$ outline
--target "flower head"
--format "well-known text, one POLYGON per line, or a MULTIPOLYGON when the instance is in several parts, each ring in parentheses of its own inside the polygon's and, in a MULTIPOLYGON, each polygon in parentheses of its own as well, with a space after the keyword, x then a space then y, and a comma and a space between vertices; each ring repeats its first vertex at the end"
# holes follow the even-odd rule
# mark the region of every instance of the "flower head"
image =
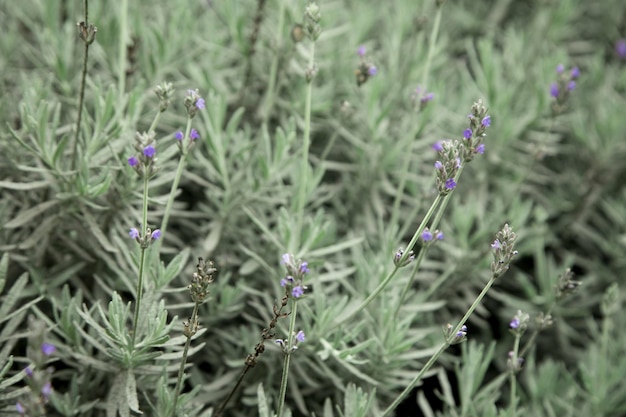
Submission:
POLYGON ((299 342, 304 342, 305 338, 305 334, 301 329, 296 335, 296 340, 299 342))
POLYGON ((455 188, 457 184, 455 180, 452 178, 448 178, 445 183, 445 187, 450 190, 454 189, 455 188))
POLYGON ((562 74, 564 71, 564 65, 562 64, 558 64, 556 68, 557 75, 558 74, 562 74))
POLYGON ((433 238, 433 234, 428 230, 424 230, 422 233, 421 238, 422 236, 423 241, 428 242, 432 240, 433 238))
POLYGON ((156 150, 153 145, 147 145, 143 150, 143 154, 148 158, 152 158, 156 154, 156 150))
POLYGON ((464 130, 463 135, 465 139, 471 139, 473 135, 472 130, 469 128, 468 128, 464 130))
POLYGON ((304 290, 302 286, 294 286, 292 290, 292 295, 294 298, 298 298, 302 296, 304 294, 304 290))
POLYGON ((476 147, 476 152, 480 154, 484 154, 485 149, 485 145, 483 144, 481 144, 476 147))
POLYGON ((158 229, 157 229, 153 231, 152 231, 151 235, 151 239, 153 240, 157 240, 162 237, 162 232, 158 229))
POLYGON ((580 71, 578 67, 573 67, 571 70, 570 75, 572 79, 577 79, 580 75, 580 71))
POLYGON ((184 139, 184 135, 182 131, 177 131, 174 136, 176 140, 181 141, 184 139))
POLYGON ((49 356, 53 354, 56 351, 56 347, 54 345, 47 343, 43 343, 41 347, 41 349, 42 351, 45 356, 49 356))
POLYGON ((139 163, 139 161, 136 156, 133 156, 129 157, 127 161, 128 161, 129 166, 134 167, 138 165, 139 163))
POLYGON ((132 239, 136 239, 140 237, 138 229, 133 227, 134 228, 130 228, 129 235, 132 239))
POLYGON ((368 72, 369 76, 375 76, 377 73, 378 72, 376 67, 372 65, 372 66, 369 67, 368 72))
POLYGON ((193 140, 195 140, 199 138, 200 136, 197 130, 195 129, 191 129, 190 135, 190 139, 193 140))
POLYGON ((442 141, 436 141, 432 146, 432 147, 435 151, 439 152, 443 151, 442 141))
POLYGON ((205 100, 201 97, 197 99, 196 104, 196 108, 199 109, 204 109, 205 107, 205 100))
POLYGON ((485 128, 490 126, 491 124, 491 116, 487 115, 482 119, 481 124, 485 128))

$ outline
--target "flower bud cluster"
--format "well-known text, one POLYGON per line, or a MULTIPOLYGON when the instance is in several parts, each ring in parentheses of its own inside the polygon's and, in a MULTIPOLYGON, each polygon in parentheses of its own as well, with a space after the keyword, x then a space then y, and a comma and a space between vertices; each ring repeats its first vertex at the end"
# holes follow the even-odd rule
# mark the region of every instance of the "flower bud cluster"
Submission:
POLYGON ((321 15, 320 8, 315 1, 309 3, 305 9, 304 18, 304 31, 307 37, 314 42, 318 39, 321 33, 321 27, 319 23, 321 19, 321 15))
POLYGON ((578 67, 574 67, 569 71, 565 71, 564 65, 560 64, 556 67, 557 77, 557 81, 552 83, 550 87, 550 94, 553 98, 552 109, 554 114, 560 114, 565 110, 572 91, 576 88, 576 81, 580 75, 580 71, 578 67))
POLYGON ((377 68, 366 59, 366 50, 365 46, 360 46, 357 51, 357 55, 359 56, 361 62, 355 71, 357 86, 361 86, 363 84, 368 81, 369 78, 377 74, 377 68))
POLYGON ((517 236, 506 223, 501 231, 497 232, 495 241, 491 245, 493 252, 494 260, 491 265, 491 269, 494 276, 499 277, 508 270, 513 257, 519 253, 514 248, 514 246, 517 236))
POLYGON ((146 249, 152 243, 162 237, 162 233, 159 229, 151 230, 150 228, 146 228, 146 233, 142 236, 140 232, 137 228, 133 227, 129 229, 129 236, 133 239, 137 241, 142 249, 146 249))
POLYGON ((217 270, 214 263, 211 261, 206 262, 202 257, 199 257, 195 272, 193 273, 191 283, 188 287, 190 290, 192 300, 198 304, 203 303, 208 297, 210 293, 209 287, 214 281, 217 270))
POLYGON ((151 131, 146 133, 142 133, 136 132, 135 139, 134 148, 137 154, 132 156, 127 159, 128 164, 134 169, 141 178, 147 177, 148 178, 152 177, 155 173, 155 164, 157 160, 156 155, 156 149, 155 132, 151 131))
POLYGON ((205 108, 205 101, 200 95, 198 89, 187 89, 187 94, 184 99, 184 104, 187 110, 188 116, 190 118, 194 118, 198 110, 205 108))
POLYGON ((304 293, 307 288, 303 283, 304 274, 311 272, 308 268, 308 263, 300 260, 296 261, 293 255, 287 253, 282 255, 281 264, 285 266, 287 273, 285 277, 280 280, 280 285, 286 289, 287 293, 291 295, 294 298, 300 298, 304 293))
POLYGON ((154 91, 160 102, 159 107, 159 112, 164 112, 169 106, 171 102, 171 98, 173 95, 175 90, 172 83, 167 82, 163 82, 155 87, 154 91))
POLYGON ((441 196, 444 196, 450 193, 457 185, 455 177, 461 166, 461 154, 463 150, 463 146, 459 141, 445 140, 436 143, 434 149, 438 151, 439 155, 439 160, 436 161, 434 165, 436 170, 436 186, 441 196))
POLYGON ((455 334, 454 327, 449 323, 443 327, 443 331, 446 341, 451 345, 458 344, 463 342, 467 340, 467 332, 468 330, 466 325, 463 325, 455 334))
POLYGON ((485 146, 483 140, 486 135, 486 130, 491 124, 491 116, 487 114, 489 112, 480 99, 472 105, 471 112, 468 116, 469 122, 469 127, 464 130, 463 135, 463 161, 468 162, 472 160, 476 154, 484 154, 485 146))
POLYGON ((275 339, 275 343, 280 347, 284 354, 288 354, 298 349, 298 343, 304 342, 305 336, 304 332, 301 330, 296 333, 294 342, 290 349, 288 346, 288 341, 283 339, 275 339))

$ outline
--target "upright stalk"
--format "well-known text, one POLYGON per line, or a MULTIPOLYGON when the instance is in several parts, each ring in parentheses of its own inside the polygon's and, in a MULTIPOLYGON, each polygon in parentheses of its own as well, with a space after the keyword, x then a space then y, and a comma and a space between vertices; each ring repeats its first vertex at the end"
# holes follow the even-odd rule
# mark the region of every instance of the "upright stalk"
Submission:
POLYGON ((292 351, 297 309, 297 302, 295 298, 290 301, 292 306, 290 316, 291 317, 288 336, 287 349, 287 353, 285 354, 282 373, 277 417, 281 417, 283 416, 289 371, 290 359, 292 351))
MULTIPOLYGON (((183 349, 183 355, 179 369, 176 386, 175 387, 175 393, 173 403, 173 407, 171 415, 174 416, 176 412, 176 408, 180 394, 184 373, 185 367, 187 360, 188 352, 190 345, 192 337, 188 336, 183 349)), ((190 321, 192 323, 196 321, 200 302, 195 302, 190 321)))
POLYGON ((280 61, 282 46, 282 39, 285 22, 285 7, 287 0, 279 0, 279 6, 278 15, 279 17, 277 29, 277 39, 275 47, 276 51, 274 55, 270 69, 268 83, 263 104, 261 108, 261 114, 262 122, 266 122, 273 107, 274 97, 277 81, 279 61, 280 61))
POLYGON ((439 30, 442 16, 443 1, 442 3, 437 2, 437 10, 433 27, 431 33, 429 41, 429 46, 427 58, 425 64, 422 80, 422 87, 427 88, 428 81, 430 68, 433 58, 439 30))
POLYGON ((120 30, 119 31, 119 44, 118 59, 119 63, 118 72, 118 90, 121 98, 123 97, 125 92, 126 87, 125 83, 126 77, 126 71, 128 31, 128 0, 120 0, 118 8, 120 14, 119 19, 120 30))
MULTIPOLYGON (((143 280, 145 265, 145 255, 146 249, 142 245, 140 254, 139 273, 136 291, 136 299, 134 312, 133 325, 131 340, 132 347, 134 348, 138 327, 140 307, 143 291, 143 280)), ((148 182, 149 180, 148 175, 144 175, 143 180, 144 180, 143 199, 141 237, 145 236, 147 228, 148 202, 148 182)))

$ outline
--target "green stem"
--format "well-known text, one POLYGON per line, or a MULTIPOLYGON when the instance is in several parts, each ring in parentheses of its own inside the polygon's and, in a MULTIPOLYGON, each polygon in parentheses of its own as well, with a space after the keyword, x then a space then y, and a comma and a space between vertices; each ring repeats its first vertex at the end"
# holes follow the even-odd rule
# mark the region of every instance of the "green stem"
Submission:
MULTIPOLYGON (((186 364, 187 358, 192 336, 188 336, 184 346, 182 359, 181 364, 179 369, 177 381, 175 389, 175 394, 173 402, 174 406, 171 414, 172 416, 176 414, 176 409, 180 392, 182 387, 182 383, 184 374, 184 369, 186 364)), ((196 302, 190 319, 189 320, 190 327, 196 323, 199 306, 199 303, 196 302)))
MULTIPOLYGON (((308 80, 305 107, 305 120, 302 151, 302 156, 301 169, 298 186, 297 209, 297 225, 294 233, 295 238, 292 242, 291 252, 296 253, 295 249, 300 246, 300 240, 302 235, 305 204, 307 200, 307 195, 309 187, 308 181, 309 165, 309 152, 310 142, 311 120, 312 97, 313 77, 308 80)), ((312 72, 314 66, 315 42, 311 42, 309 68, 312 72)))
MULTIPOLYGON (((131 345, 134 348, 138 326, 140 306, 143 292, 143 281, 145 262, 145 256, 146 248, 141 247, 140 261, 139 268, 139 273, 136 291, 136 298, 134 314, 131 345)), ((146 233, 147 227, 148 201, 148 183, 149 179, 146 174, 144 177, 143 204, 142 211, 141 238, 144 238, 146 233)))
POLYGON ((427 57, 424 69, 422 81, 422 87, 427 88, 428 81, 430 68, 433 58, 442 16, 442 11, 443 5, 438 5, 434 23, 431 33, 429 43, 429 48, 427 57))
POLYGON ((118 87, 120 98, 124 96, 125 90, 127 51, 128 29, 128 0, 121 0, 118 9, 120 14, 119 23, 120 27, 118 37, 119 35, 119 52, 118 59, 119 63, 118 74, 118 87))
MULTIPOLYGON (((517 404, 516 393, 516 373, 512 368, 510 371, 510 388, 511 405, 510 417, 516 417, 516 408, 517 404)), ((515 339, 513 353, 511 360, 517 362, 518 358, 521 334, 516 334, 515 339)), ((515 363, 510 364, 514 368, 517 364, 515 363)))
POLYGON ((284 409, 286 395, 289 367, 292 350, 295 327, 297 307, 297 301, 292 298, 292 307, 290 315, 291 317, 288 336, 287 351, 285 354, 281 380, 281 384, 279 398, 279 403, 277 417, 282 417, 284 409))
POLYGON ((394 318, 397 318, 398 314, 409 291, 417 274, 420 265, 424 258, 427 251, 427 245, 421 248, 417 258, 413 262, 415 265, 411 274, 402 292, 399 300, 396 306, 396 309, 394 313, 394 318))
MULTIPOLYGON (((87 66, 88 60, 89 42, 84 38, 84 56, 80 88, 77 119, 74 139, 73 148, 73 157, 71 163, 72 169, 75 169, 77 160, 78 145, 82 116, 86 83, 87 66)), ((84 24, 87 29, 89 28, 88 17, 88 0, 84 0, 84 9, 85 15, 84 20, 84 24)))
POLYGON ((493 275, 481 292, 452 332, 450 338, 447 338, 437 351, 427 362, 415 377, 402 392, 387 408, 381 415, 381 417, 386 417, 392 414, 398 406, 409 394, 421 380, 424 376, 436 362, 446 349, 449 347, 455 336, 466 322, 470 316, 475 310, 482 300, 497 278, 497 276, 493 275))
POLYGON ((280 54, 282 47, 282 39, 285 21, 285 6, 288 0, 279 0, 279 10, 278 12, 279 18, 277 30, 278 38, 277 36, 276 51, 270 69, 269 80, 264 101, 261 112, 262 112, 262 122, 265 123, 270 115, 274 100, 274 95, 277 82, 277 77, 280 58, 280 54))
MULTIPOLYGON (((332 327, 332 329, 339 327, 344 324, 361 311, 375 298, 377 297, 393 278, 400 268, 396 265, 392 271, 391 271, 368 297, 355 309, 350 312, 332 327)), ((441 195, 438 195, 432 204, 419 226, 414 234, 398 264, 400 264, 407 259, 411 250, 412 250, 431 217, 442 199, 441 195)), ((416 265, 417 268, 420 265, 416 265)))

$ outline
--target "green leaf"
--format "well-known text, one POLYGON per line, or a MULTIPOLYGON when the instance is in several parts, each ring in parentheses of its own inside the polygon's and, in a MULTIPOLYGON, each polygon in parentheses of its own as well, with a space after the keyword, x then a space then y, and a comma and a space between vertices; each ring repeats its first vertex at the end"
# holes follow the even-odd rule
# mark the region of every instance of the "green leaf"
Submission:
POLYGON ((6 283, 7 269, 8 271, 9 254, 5 252, 0 260, 0 294, 1 294, 3 290, 6 283))
POLYGON ((10 221, 3 226, 8 229, 12 229, 20 227, 31 221, 39 216, 43 216, 46 211, 56 206, 60 201, 52 200, 54 201, 47 201, 39 204, 29 209, 22 212, 15 218, 10 221))

